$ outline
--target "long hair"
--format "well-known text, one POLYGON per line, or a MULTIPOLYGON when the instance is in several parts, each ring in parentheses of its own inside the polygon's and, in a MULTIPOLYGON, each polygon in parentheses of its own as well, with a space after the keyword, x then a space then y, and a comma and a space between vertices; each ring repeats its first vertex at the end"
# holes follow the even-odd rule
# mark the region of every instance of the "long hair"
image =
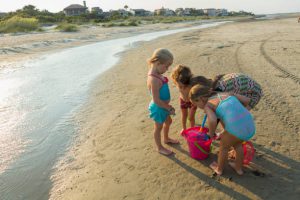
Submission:
POLYGON ((212 88, 210 87, 198 84, 194 86, 193 86, 190 91, 189 94, 189 98, 193 101, 200 97, 206 97, 208 98, 216 94, 216 92, 212 90, 212 88))
POLYGON ((195 76, 190 79, 190 86, 192 86, 192 87, 198 84, 208 87, 209 87, 213 90, 215 90, 218 82, 219 82, 219 81, 224 75, 223 73, 222 75, 218 75, 212 80, 213 79, 209 79, 203 76, 195 76))

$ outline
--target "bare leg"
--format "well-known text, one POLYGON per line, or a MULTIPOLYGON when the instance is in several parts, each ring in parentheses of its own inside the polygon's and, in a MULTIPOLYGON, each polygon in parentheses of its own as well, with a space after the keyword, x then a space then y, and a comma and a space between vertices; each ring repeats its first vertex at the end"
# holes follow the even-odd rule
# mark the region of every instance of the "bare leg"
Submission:
POLYGON ((233 146, 239 143, 242 143, 242 141, 233 135, 228 133, 229 132, 225 131, 224 132, 221 138, 220 147, 218 158, 218 162, 217 167, 213 167, 215 166, 213 162, 211 165, 211 168, 218 174, 222 174, 223 172, 224 167, 226 160, 227 162, 228 156, 228 152, 231 146, 233 146))
POLYGON ((172 122, 172 120, 170 116, 168 116, 168 117, 164 123, 163 127, 164 137, 164 143, 177 144, 179 143, 179 141, 174 139, 171 139, 168 135, 170 126, 172 122))
POLYGON ((193 108, 193 106, 190 110, 189 115, 190 127, 194 127, 195 125, 195 116, 196 108, 193 108))
POLYGON ((238 173, 236 174, 243 175, 242 167, 243 163, 244 154, 243 153, 242 143, 237 143, 234 147, 236 154, 235 163, 231 162, 229 162, 230 166, 238 173))
POLYGON ((168 155, 172 154, 172 151, 169 150, 162 146, 161 141, 161 133, 163 126, 163 124, 155 123, 154 130, 154 139, 157 147, 157 151, 162 154, 164 155, 168 155))
POLYGON ((188 110, 186 109, 181 108, 181 121, 183 130, 187 129, 186 128, 186 126, 187 120, 188 110))

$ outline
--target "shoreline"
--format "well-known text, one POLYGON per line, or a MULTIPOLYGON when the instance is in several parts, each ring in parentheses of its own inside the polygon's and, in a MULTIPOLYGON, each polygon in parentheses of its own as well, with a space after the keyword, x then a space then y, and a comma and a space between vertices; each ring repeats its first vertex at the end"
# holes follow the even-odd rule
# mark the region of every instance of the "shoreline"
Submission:
MULTIPOLYGON (((138 46, 123 53, 118 64, 101 75, 93 84, 89 99, 78 116, 78 122, 81 131, 68 152, 58 165, 52 178, 54 185, 49 199, 183 199, 210 198, 229 199, 233 197, 237 199, 280 199, 288 196, 292 199, 297 199, 297 185, 299 185, 300 171, 296 168, 300 165, 299 146, 299 140, 294 140, 299 133, 300 109, 296 110, 300 97, 300 91, 298 83, 292 77, 299 77, 299 63, 297 47, 300 43, 300 30, 298 24, 292 19, 234 23, 223 26, 200 30, 189 31, 161 38, 148 42, 141 42, 138 46), (171 157, 164 157, 153 151, 152 122, 147 116, 147 104, 151 100, 145 89, 145 83, 147 71, 145 60, 151 55, 153 50, 160 47, 169 48, 175 54, 175 61, 173 65, 180 64, 185 64, 190 67, 194 73, 212 77, 216 74, 235 72, 242 72, 250 75, 263 86, 265 95, 253 113, 257 124, 257 133, 253 140, 257 152, 254 161, 255 165, 251 166, 245 170, 245 176, 241 178, 234 174, 230 168, 225 168, 225 175, 216 179, 211 177, 211 171, 208 166, 216 157, 217 147, 209 159, 201 162, 191 159, 188 154, 188 149, 183 138, 179 138, 182 145, 176 146, 169 146, 176 154, 171 157), (274 67, 274 63, 283 68, 287 75, 274 67), (254 175, 256 169, 263 177, 254 175), (271 180, 275 185, 268 185, 271 180), (286 188, 286 183, 292 187, 286 188)), ((180 130, 180 116, 178 104, 178 93, 174 86, 170 83, 172 98, 171 104, 175 106, 178 114, 173 118, 170 135, 177 138, 180 130)), ((198 109, 197 116, 203 116, 198 109)))
POLYGON ((21 33, 16 35, 12 34, 5 34, 0 37, 0 42, 1 46, 0 51, 0 69, 4 68, 9 63, 15 63, 24 61, 38 57, 48 53, 55 52, 69 48, 81 46, 103 41, 134 36, 140 34, 160 31, 165 30, 170 30, 196 26, 202 24, 230 20, 234 21, 247 20, 252 20, 248 18, 235 18, 231 19, 205 20, 167 24, 160 23, 158 24, 150 24, 133 27, 116 27, 106 28, 95 26, 83 26, 80 31, 71 33, 55 31, 56 32, 32 33, 21 33))

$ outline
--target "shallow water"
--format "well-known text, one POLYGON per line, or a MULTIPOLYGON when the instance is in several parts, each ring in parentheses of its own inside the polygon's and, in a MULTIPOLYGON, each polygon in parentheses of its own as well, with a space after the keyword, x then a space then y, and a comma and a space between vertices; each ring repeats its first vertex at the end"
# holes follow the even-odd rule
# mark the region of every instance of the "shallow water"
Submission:
POLYGON ((66 50, 39 58, 10 68, 4 68, 0 72, 0 174, 0 199, 48 199, 48 194, 51 187, 51 182, 49 178, 53 167, 58 158, 63 155, 66 149, 76 134, 76 125, 74 121, 74 117, 78 109, 84 102, 88 96, 88 92, 91 82, 103 72, 110 68, 118 62, 119 58, 117 55, 128 48, 133 47, 136 42, 152 40, 162 36, 190 30, 210 27, 219 25, 227 22, 218 22, 187 28, 143 34, 131 37, 111 40, 74 48, 66 50))

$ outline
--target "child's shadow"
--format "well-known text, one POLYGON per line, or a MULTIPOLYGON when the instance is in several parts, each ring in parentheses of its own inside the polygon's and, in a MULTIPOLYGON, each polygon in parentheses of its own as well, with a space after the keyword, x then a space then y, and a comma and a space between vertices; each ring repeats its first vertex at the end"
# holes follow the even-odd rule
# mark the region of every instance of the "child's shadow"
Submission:
MULTIPOLYGON (((226 178, 247 189, 251 194, 243 194, 243 190, 236 189, 234 190, 216 181, 209 176, 190 166, 189 166, 174 156, 169 158, 187 171, 220 191, 225 193, 230 196, 233 196, 237 199, 252 199, 254 195, 255 198, 268 199, 280 199, 288 197, 290 199, 298 199, 300 194, 298 187, 300 183, 300 163, 287 157, 258 145, 254 144, 256 151, 255 157, 252 163, 244 169, 245 174, 241 177, 235 174, 235 173, 230 167, 226 166, 224 171, 225 175, 222 175, 222 178, 226 178)), ((211 153, 208 159, 199 161, 199 164, 209 167, 209 165, 212 161, 217 159, 216 153, 211 153)), ((189 151, 178 145, 172 147, 186 156, 190 156, 189 151)), ((218 145, 218 143, 214 143, 214 147, 218 145)))
MULTIPOLYGON (((250 198, 238 192, 227 186, 220 183, 221 182, 216 181, 209 176, 194 168, 179 160, 175 155, 167 157, 173 161, 188 172, 196 177, 201 180, 205 182, 211 187, 213 187, 220 191, 221 191, 225 193, 229 196, 233 196, 237 199, 244 200, 250 200, 250 198)), ((179 146, 174 146, 175 149, 184 154, 189 156, 189 152, 179 146)), ((201 160, 201 164, 204 164, 208 166, 209 161, 207 160, 203 160, 203 163, 201 160)))

